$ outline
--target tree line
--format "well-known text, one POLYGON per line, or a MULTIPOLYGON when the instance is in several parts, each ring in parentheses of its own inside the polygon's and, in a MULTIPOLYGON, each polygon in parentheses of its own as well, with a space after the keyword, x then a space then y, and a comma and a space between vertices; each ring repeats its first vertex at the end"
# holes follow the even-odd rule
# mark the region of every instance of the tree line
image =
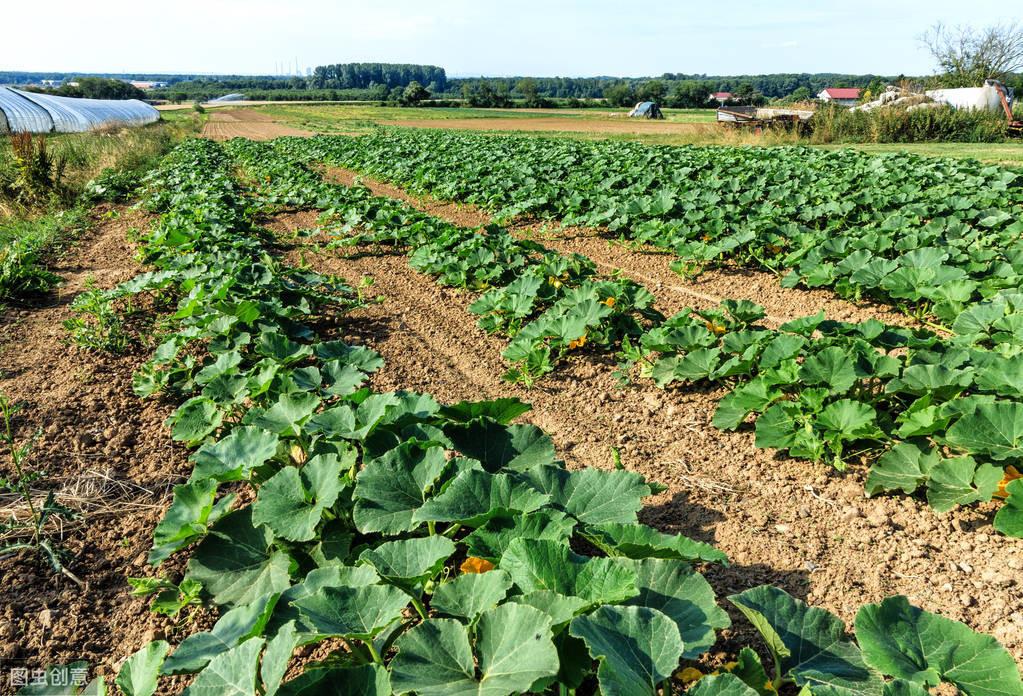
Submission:
POLYGON ((375 85, 383 85, 390 89, 407 86, 413 82, 423 85, 432 92, 443 92, 447 87, 447 77, 444 69, 436 66, 412 64, 368 63, 344 63, 331 65, 317 66, 306 80, 306 86, 311 89, 346 89, 369 88, 375 85))

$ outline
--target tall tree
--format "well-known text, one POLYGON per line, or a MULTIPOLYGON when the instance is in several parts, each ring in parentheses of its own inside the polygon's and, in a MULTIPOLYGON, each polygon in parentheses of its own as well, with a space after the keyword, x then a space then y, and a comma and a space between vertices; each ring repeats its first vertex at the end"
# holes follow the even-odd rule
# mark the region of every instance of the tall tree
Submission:
POLYGON ((977 86, 986 79, 996 79, 1004 81, 1017 72, 1023 71, 1023 25, 1019 21, 993 25, 980 29, 967 26, 950 27, 940 23, 935 25, 921 37, 942 72, 940 79, 947 87, 977 86))

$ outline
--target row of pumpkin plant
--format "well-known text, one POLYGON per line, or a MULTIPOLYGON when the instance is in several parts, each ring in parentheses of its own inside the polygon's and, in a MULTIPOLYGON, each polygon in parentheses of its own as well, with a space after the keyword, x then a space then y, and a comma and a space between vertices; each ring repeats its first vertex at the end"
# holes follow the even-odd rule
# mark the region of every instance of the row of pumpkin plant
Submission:
POLYGON ((936 510, 1000 499, 1006 501, 995 517, 995 528, 1008 535, 1023 536, 1023 480, 1017 480, 1023 452, 1023 363, 1023 296, 1006 293, 973 305, 957 317, 954 338, 869 321, 858 323, 827 321, 822 314, 792 321, 773 331, 758 324, 764 310, 748 301, 728 301, 714 310, 687 310, 667 319, 654 310, 651 293, 629 279, 593 280, 593 263, 582 256, 562 256, 495 226, 477 229, 459 227, 418 211, 404 202, 370 195, 366 188, 332 185, 292 157, 293 143, 284 140, 285 148, 238 139, 228 147, 255 182, 255 208, 267 212, 286 206, 324 208, 327 227, 345 245, 390 244, 409 250, 412 267, 434 276, 438 283, 482 292, 470 308, 483 315, 480 326, 512 337, 504 356, 514 362, 509 376, 535 375, 552 369, 550 351, 555 346, 559 358, 578 348, 623 354, 622 376, 641 374, 659 385, 713 383, 730 387, 712 420, 716 427, 732 431, 755 417, 756 445, 784 450, 794 457, 829 462, 843 470, 847 460, 864 459, 872 464, 867 492, 921 492, 936 510))
MULTIPOLYGON (((156 529, 150 560, 155 566, 178 552, 189 555, 183 580, 135 579, 137 589, 158 592, 153 606, 169 613, 198 598, 216 606, 221 615, 211 629, 192 634, 175 647, 157 640, 126 658, 115 683, 127 696, 150 696, 165 675, 193 674, 189 694, 420 694, 600 693, 637 695, 671 691, 675 672, 705 652, 730 621, 694 563, 727 563, 725 556, 707 544, 648 528, 637 521, 643 498, 660 489, 625 469, 567 471, 548 437, 534 426, 509 423, 529 408, 512 399, 442 406, 426 394, 372 392, 363 382, 383 364, 373 351, 321 337, 316 318, 357 306, 353 292, 340 281, 281 265, 244 203, 221 145, 188 140, 165 158, 148 182, 147 203, 161 214, 141 244, 145 260, 156 269, 104 294, 111 306, 139 292, 157 295, 177 305, 162 327, 165 337, 135 384, 140 396, 161 395, 181 402, 169 422, 173 437, 195 448, 190 480, 174 489, 174 500, 156 529), (328 657, 313 662, 294 659, 298 647, 323 643, 328 657)), ((943 681, 972 696, 1023 695, 1023 683, 1012 657, 993 639, 894 597, 859 610, 854 641, 840 619, 767 585, 728 598, 764 637, 769 662, 749 649, 687 689, 695 695, 771 696, 792 683, 813 694, 919 695, 943 681)))
POLYGON ((828 287, 847 298, 870 297, 949 324, 966 307, 1006 289, 1016 291, 1023 280, 1023 177, 1018 172, 972 161, 891 153, 882 155, 802 148, 657 147, 625 142, 490 136, 428 129, 382 129, 366 137, 333 136, 289 140, 290 149, 446 199, 473 203, 500 216, 530 215, 606 229, 634 242, 649 243, 677 254, 677 271, 691 273, 721 264, 740 264, 784 274, 785 286, 828 287))

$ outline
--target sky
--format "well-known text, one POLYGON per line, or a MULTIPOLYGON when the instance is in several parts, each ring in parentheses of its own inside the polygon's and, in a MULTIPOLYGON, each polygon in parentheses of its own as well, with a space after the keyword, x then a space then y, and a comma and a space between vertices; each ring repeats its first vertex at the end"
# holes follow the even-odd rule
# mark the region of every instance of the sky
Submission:
POLYGON ((19 29, 5 31, 0 47, 0 70, 47 71, 268 74, 291 73, 321 64, 352 62, 401 62, 440 65, 452 76, 484 75, 585 76, 651 76, 668 72, 728 75, 788 72, 825 72, 924 75, 933 72, 933 63, 917 38, 935 22, 981 26, 1012 19, 1013 0, 846 0, 842 2, 803 0, 698 0, 629 2, 621 0, 378 0, 330 2, 326 0, 47 0, 44 14, 31 2, 13 2, 2 11, 5 26, 19 29))

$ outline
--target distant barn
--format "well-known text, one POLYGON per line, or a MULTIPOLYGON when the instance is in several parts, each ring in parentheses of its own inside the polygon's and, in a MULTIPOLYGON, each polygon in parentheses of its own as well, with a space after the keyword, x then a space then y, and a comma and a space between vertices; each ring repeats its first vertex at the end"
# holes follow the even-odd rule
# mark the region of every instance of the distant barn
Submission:
POLYGON ((858 88, 826 88, 817 95, 817 98, 825 102, 831 102, 843 106, 855 106, 859 101, 862 91, 858 88))
POLYGON ((0 134, 24 132, 35 133, 66 133, 83 132, 108 127, 140 126, 160 120, 159 112, 153 107, 139 100, 103 100, 65 97, 21 91, 13 88, 0 87, 0 134))

